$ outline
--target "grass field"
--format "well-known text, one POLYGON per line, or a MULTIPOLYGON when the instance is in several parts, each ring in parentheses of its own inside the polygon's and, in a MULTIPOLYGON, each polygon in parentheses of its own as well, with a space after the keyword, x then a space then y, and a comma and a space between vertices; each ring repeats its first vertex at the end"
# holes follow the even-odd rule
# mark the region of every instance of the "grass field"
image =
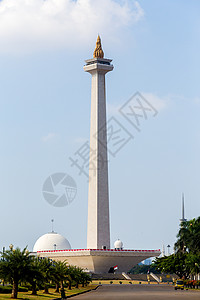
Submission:
MULTIPOLYGON (((44 292, 42 291, 38 291, 38 295, 37 296, 31 295, 31 292, 19 292, 18 295, 18 299, 37 300, 46 300, 50 299, 61 298, 60 293, 55 293, 55 289, 49 289, 49 294, 44 294, 44 292)), ((97 285, 93 284, 89 284, 87 287, 73 288, 69 291, 70 290, 65 289, 65 292, 66 296, 83 292, 96 288, 97 285)), ((6 300, 11 298, 11 294, 0 294, 0 300, 6 300)))

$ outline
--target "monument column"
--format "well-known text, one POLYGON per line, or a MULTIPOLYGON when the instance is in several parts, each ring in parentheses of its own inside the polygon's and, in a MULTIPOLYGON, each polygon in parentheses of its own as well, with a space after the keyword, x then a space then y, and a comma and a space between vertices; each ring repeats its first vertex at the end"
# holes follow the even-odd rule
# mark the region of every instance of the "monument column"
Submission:
POLYGON ((103 247, 110 248, 110 233, 109 210, 109 201, 108 178, 107 146, 106 114, 106 103, 105 80, 105 74, 108 72, 113 70, 113 66, 110 59, 104 59, 104 54, 101 45, 100 37, 98 36, 95 50, 93 55, 93 59, 86 60, 86 64, 84 67, 84 71, 89 72, 92 76, 91 99, 91 112, 90 135, 90 150, 89 173, 88 211, 87 245, 87 249, 102 249, 103 247))

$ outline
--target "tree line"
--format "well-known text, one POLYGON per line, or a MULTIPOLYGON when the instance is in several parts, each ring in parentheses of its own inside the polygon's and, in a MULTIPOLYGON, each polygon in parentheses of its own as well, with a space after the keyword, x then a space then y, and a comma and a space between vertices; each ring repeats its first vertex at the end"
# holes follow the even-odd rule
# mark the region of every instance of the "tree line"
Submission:
POLYGON ((200 217, 191 220, 182 222, 179 231, 177 235, 177 240, 174 246, 174 254, 155 259, 153 266, 161 272, 168 273, 174 273, 183 279, 188 279, 197 274, 200 273, 200 217))
POLYGON ((17 298, 19 284, 27 284, 29 285, 33 295, 37 295, 37 291, 43 289, 45 293, 48 293, 50 284, 54 284, 56 288, 55 292, 59 292, 64 293, 64 284, 67 284, 69 290, 72 289, 72 282, 78 287, 80 283, 83 287, 88 284, 91 280, 90 275, 84 272, 81 268, 74 266, 68 265, 66 261, 55 261, 48 258, 43 258, 31 255, 31 253, 25 248, 22 250, 19 248, 14 249, 12 245, 11 245, 9 250, 1 252, 0 267, 0 278, 4 283, 8 283, 12 284, 12 293, 11 298, 17 298))

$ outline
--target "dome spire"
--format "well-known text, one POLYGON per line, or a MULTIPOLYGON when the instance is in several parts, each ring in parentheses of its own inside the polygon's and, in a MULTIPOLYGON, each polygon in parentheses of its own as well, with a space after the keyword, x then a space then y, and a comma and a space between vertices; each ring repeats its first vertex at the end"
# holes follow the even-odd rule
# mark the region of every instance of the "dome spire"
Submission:
POLYGON ((52 231, 50 232, 54 233, 54 225, 53 227, 54 223, 53 225, 54 221, 54 219, 51 219, 52 225, 52 231))
POLYGON ((95 58, 102 58, 104 57, 104 53, 102 49, 101 43, 101 39, 99 35, 98 35, 96 43, 96 47, 94 51, 93 56, 95 58))

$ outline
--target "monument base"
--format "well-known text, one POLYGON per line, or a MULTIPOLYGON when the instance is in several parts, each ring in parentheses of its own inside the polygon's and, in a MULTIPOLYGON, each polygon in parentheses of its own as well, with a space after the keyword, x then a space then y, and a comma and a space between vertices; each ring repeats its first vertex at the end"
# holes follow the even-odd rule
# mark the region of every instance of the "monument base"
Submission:
POLYGON ((38 251, 37 255, 41 257, 46 257, 50 258, 54 260, 62 261, 66 261, 69 265, 72 265, 80 267, 88 272, 100 274, 107 273, 111 267, 118 266, 117 272, 119 273, 126 272, 130 271, 131 268, 136 265, 140 262, 148 258, 152 257, 156 257, 161 254, 160 250, 123 250, 105 249, 107 250, 99 249, 72 249, 70 250, 64 250, 42 251, 38 251))

